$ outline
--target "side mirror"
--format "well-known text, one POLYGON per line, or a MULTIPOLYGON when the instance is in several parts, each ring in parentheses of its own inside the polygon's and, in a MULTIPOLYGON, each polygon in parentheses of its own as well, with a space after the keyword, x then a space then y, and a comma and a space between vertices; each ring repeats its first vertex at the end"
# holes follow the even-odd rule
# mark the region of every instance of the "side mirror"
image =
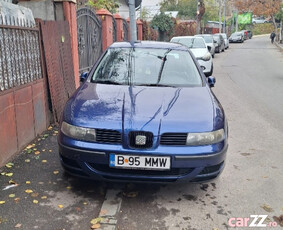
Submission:
POLYGON ((84 82, 88 76, 88 73, 87 72, 83 72, 80 76, 80 82, 84 82))
POLYGON ((216 81, 215 77, 211 76, 210 76, 207 78, 208 82, 210 88, 214 87, 214 86, 216 82, 216 81))

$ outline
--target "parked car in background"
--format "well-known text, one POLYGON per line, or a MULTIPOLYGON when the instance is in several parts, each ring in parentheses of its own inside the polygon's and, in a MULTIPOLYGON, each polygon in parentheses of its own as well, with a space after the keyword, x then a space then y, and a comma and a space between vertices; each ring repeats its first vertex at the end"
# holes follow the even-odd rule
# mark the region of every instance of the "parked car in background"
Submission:
POLYGON ((217 43, 215 40, 214 42, 213 35, 209 34, 198 34, 194 36, 201 37, 204 39, 209 51, 210 51, 211 54, 214 59, 215 53, 215 46, 217 43))
POLYGON ((232 43, 243 43, 244 41, 244 36, 242 32, 234 32, 234 34, 233 32, 229 38, 229 42, 232 43))
POLYGON ((220 34, 214 34, 213 37, 214 39, 217 43, 216 49, 216 53, 224 52, 225 50, 225 42, 223 36, 220 34))
POLYGON ((252 21, 253 24, 261 24, 269 22, 263 17, 255 17, 257 18, 253 18, 252 21))
POLYGON ((245 41, 246 40, 249 39, 248 35, 248 31, 246 30, 241 30, 243 31, 239 31, 243 33, 243 37, 245 41))
POLYGON ((188 47, 192 52, 198 61, 203 70, 204 73, 207 77, 212 75, 213 71, 213 64, 212 57, 203 38, 202 37, 188 36, 181 36, 177 37, 173 37, 170 42, 173 42, 182 44, 188 47))
POLYGON ((227 37, 226 33, 217 33, 221 35, 222 35, 222 36, 224 40, 224 45, 225 49, 228 49, 229 47, 229 41, 227 37))
POLYGON ((248 35, 249 39, 251 39, 253 35, 252 31, 248 30, 247 33, 248 31, 248 35))
POLYGON ((105 52, 89 73, 82 73, 81 78, 82 84, 66 103, 60 124, 60 129, 58 137, 59 151, 62 166, 69 174, 89 179, 111 181, 152 182, 200 182, 214 179, 221 173, 224 167, 228 145, 228 126, 224 111, 220 103, 210 89, 214 85, 215 77, 206 78, 192 53, 187 47, 180 44, 148 41, 142 41, 137 43, 121 42, 112 44, 105 52))

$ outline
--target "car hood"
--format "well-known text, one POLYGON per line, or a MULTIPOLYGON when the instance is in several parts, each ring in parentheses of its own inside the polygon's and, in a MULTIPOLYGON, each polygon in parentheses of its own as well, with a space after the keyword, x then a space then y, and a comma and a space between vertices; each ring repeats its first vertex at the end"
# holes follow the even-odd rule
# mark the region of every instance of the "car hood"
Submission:
POLYGON ((64 120, 71 124, 84 127, 120 130, 127 132, 127 130, 137 130, 150 131, 155 135, 166 132, 201 132, 213 130, 214 126, 216 112, 214 107, 216 99, 207 87, 180 88, 166 87, 127 86, 96 84, 86 82, 82 87, 67 103, 64 113, 64 120))
POLYGON ((200 58, 204 56, 208 51, 206 48, 193 48, 195 49, 190 49, 196 58, 200 58))

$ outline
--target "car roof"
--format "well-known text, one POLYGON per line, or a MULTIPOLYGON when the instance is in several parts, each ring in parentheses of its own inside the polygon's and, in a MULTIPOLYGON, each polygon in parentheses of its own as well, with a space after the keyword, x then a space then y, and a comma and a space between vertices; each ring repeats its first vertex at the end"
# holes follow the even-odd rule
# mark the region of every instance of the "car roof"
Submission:
POLYGON ((138 41, 134 43, 133 44, 129 42, 116 42, 111 45, 110 48, 133 48, 131 47, 138 48, 151 48, 164 49, 168 49, 183 50, 187 51, 189 49, 185 46, 180 44, 167 42, 148 41, 138 41))
POLYGON ((195 34, 197 35, 193 35, 196 36, 214 36, 211 34, 195 34))

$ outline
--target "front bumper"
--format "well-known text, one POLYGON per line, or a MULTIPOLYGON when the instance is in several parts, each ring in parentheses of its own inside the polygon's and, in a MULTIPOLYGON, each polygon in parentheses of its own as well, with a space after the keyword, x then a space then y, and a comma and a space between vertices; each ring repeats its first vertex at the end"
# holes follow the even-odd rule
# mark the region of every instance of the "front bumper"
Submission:
MULTIPOLYGON (((214 153, 199 155, 195 154, 185 155, 175 155, 171 154, 171 170, 167 171, 145 170, 119 169, 109 167, 109 153, 126 154, 137 154, 132 152, 115 150, 117 151, 110 150, 104 151, 100 149, 94 150, 90 150, 66 146, 59 142, 59 150, 61 163, 66 172, 72 175, 96 180, 113 181, 129 181, 140 182, 144 181, 151 182, 166 182, 164 183, 173 182, 201 182, 214 179, 223 171, 228 145, 224 145, 221 151, 214 153)), ((155 155, 153 151, 152 153, 144 153, 144 155, 155 155)), ((164 154, 156 154, 157 155, 166 155, 164 154)))
POLYGON ((199 65, 204 67, 203 72, 205 73, 209 73, 211 72, 212 64, 212 59, 211 57, 208 61, 204 61, 201 59, 197 59, 199 63, 199 65))

